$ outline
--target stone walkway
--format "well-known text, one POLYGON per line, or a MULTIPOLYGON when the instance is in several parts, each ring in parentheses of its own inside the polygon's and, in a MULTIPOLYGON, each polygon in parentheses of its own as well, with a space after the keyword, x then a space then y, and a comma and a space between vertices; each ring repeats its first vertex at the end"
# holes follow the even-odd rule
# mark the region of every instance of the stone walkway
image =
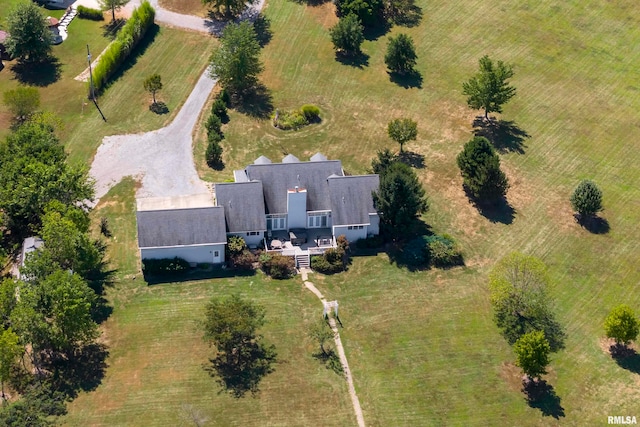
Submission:
MULTIPOLYGON (((359 427, 365 427, 365 424, 362 410, 355 389, 353 379, 344 350, 336 323, 334 318, 329 317, 329 323, 334 334, 334 339, 339 358, 347 381, 349 392, 356 417, 359 427)), ((324 305, 327 301, 321 292, 317 289, 313 283, 308 281, 308 273, 312 271, 303 267, 300 271, 305 287, 318 297, 324 305)))

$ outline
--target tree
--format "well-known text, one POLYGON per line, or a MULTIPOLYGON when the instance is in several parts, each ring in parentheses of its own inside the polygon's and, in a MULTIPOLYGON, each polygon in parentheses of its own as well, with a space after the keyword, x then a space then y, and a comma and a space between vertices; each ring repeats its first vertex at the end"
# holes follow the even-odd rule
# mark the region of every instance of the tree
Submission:
POLYGON ((383 22, 383 12, 384 6, 382 0, 336 0, 335 4, 336 4, 337 13, 339 17, 345 17, 349 15, 355 15, 364 26, 369 27, 373 27, 383 22))
POLYGON ((361 45, 364 40, 364 28, 357 16, 353 14, 350 14, 341 18, 335 26, 330 29, 330 36, 335 50, 348 56, 354 56, 361 53, 361 45))
POLYGON ((402 119, 395 119, 389 122, 387 130, 389 137, 396 142, 400 144, 400 152, 403 153, 403 144, 411 140, 416 140, 417 136, 417 123, 413 120, 406 118, 402 119))
POLYGON ((314 323, 310 326, 308 334, 310 338, 317 342, 323 355, 328 356, 333 350, 330 345, 325 348, 325 343, 330 342, 334 339, 334 333, 327 323, 327 320, 321 319, 314 323))
POLYGON ((424 190, 415 173, 408 165, 398 161, 393 161, 386 169, 381 171, 379 190, 373 193, 373 199, 375 207, 380 214, 380 220, 385 230, 390 236, 397 237, 402 236, 407 233, 420 215, 428 210, 428 205, 424 190))
POLYGON ((602 192, 594 182, 589 180, 582 180, 575 189, 570 199, 573 209, 580 215, 580 219, 583 220, 593 216, 598 212, 603 210, 602 201, 602 192))
POLYGON ((10 328, 5 330, 0 327, 0 383, 3 402, 5 400, 4 383, 10 379, 11 374, 11 370, 17 358, 24 353, 24 347, 19 342, 19 337, 10 328))
POLYGON ((605 319, 604 326, 607 337, 614 339, 618 345, 627 345, 632 341, 636 340, 639 333, 639 321, 634 312, 628 305, 622 304, 613 309, 605 319))
POLYGON ((39 7, 32 2, 19 3, 7 16, 7 29, 10 34, 5 43, 7 50, 13 56, 29 62, 35 62, 47 59, 51 51, 52 39, 52 34, 48 27, 46 18, 39 7))
POLYGON ((153 74, 146 79, 143 84, 145 90, 151 93, 153 98, 153 104, 156 104, 156 98, 155 96, 158 91, 162 89, 163 85, 161 81, 161 76, 158 74, 153 74))
POLYGON ((466 143, 462 151, 457 157, 457 163, 461 171, 464 186, 473 198, 477 199, 484 202, 494 202, 504 197, 509 187, 508 181, 505 175, 500 169, 500 161, 499 157, 487 139, 483 137, 476 136, 470 141, 466 143))
POLYGON ((275 360, 275 347, 264 344, 262 336, 257 334, 257 330, 265 324, 265 311, 263 307, 243 299, 236 294, 226 298, 212 298, 205 308, 204 335, 204 340, 216 347, 216 355, 211 361, 215 372, 224 386, 238 397, 249 391, 255 392, 262 377, 272 371, 271 365, 275 360))
POLYGON ((208 6, 214 11, 228 19, 230 19, 242 13, 248 4, 253 4, 257 1, 255 0, 202 0, 202 3, 206 6, 208 6))
POLYGON ((33 87, 25 86, 27 87, 19 87, 13 90, 9 90, 3 94, 4 103, 12 114, 16 122, 20 124, 27 120, 36 112, 40 105, 40 95, 37 89, 33 87))
POLYGON ((514 351, 516 354, 516 366, 520 367, 529 378, 537 378, 546 373, 546 367, 549 363, 549 356, 551 351, 550 346, 542 331, 532 331, 521 336, 514 344, 514 351))
POLYGON ((112 15, 112 22, 115 22, 116 18, 115 15, 115 11, 118 10, 118 11, 130 1, 128 0, 97 0, 102 10, 106 11, 111 9, 112 15))
POLYGON ((494 319, 498 327, 509 344, 513 345, 520 337, 532 331, 540 330, 544 332, 546 338, 554 352, 564 347, 565 334, 563 328, 555 319, 547 293, 547 289, 549 281, 545 265, 539 259, 519 253, 512 253, 499 261, 489 275, 489 286, 491 302, 494 309, 494 319))
POLYGON ((496 64, 486 55, 479 60, 479 72, 468 81, 463 84, 463 93, 467 98, 467 102, 470 108, 475 109, 484 109, 485 113, 484 116, 488 121, 488 114, 492 112, 501 113, 503 105, 509 101, 516 93, 516 89, 506 81, 514 75, 512 66, 499 61, 496 64))
POLYGON ((416 54, 412 38, 410 36, 401 33, 396 37, 390 37, 387 47, 387 51, 384 59, 385 63, 391 72, 397 73, 402 75, 413 72, 416 64, 417 55, 416 54))
POLYGON ((48 125, 28 121, 7 137, 6 143, 0 144, 0 211, 4 212, 12 235, 18 237, 38 231, 45 208, 50 202, 56 200, 66 206, 86 207, 86 202, 94 197, 92 183, 84 166, 71 166, 67 164, 65 150, 48 125))
POLYGON ((253 26, 245 21, 239 24, 229 24, 225 28, 220 39, 220 45, 214 52, 211 59, 211 76, 218 79, 224 88, 236 94, 252 87, 257 83, 257 75, 262 71, 263 67, 259 59, 260 49, 253 26))

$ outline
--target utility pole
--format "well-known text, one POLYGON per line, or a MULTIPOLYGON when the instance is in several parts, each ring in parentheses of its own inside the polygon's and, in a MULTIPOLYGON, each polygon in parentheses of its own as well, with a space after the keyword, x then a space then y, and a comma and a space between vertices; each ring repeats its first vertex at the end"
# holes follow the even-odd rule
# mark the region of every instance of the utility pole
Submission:
POLYGON ((90 80, 90 84, 89 99, 91 99, 99 112, 104 122, 106 122, 107 121, 104 115, 100 109, 97 103, 95 95, 95 91, 93 83, 92 71, 91 64, 91 55, 89 50, 89 46, 87 43, 87 57, 89 69, 90 80))

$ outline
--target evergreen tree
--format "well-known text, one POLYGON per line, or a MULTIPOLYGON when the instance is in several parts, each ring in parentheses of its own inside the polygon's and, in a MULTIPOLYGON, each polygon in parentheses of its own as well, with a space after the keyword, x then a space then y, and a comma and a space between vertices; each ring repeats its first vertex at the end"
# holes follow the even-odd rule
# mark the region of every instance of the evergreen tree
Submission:
POLYGON ((509 186, 506 176, 500 169, 500 161, 499 157, 487 139, 483 137, 475 137, 465 145, 462 151, 457 158, 457 163, 461 171, 463 182, 465 187, 472 197, 482 202, 494 202, 504 197, 509 186))

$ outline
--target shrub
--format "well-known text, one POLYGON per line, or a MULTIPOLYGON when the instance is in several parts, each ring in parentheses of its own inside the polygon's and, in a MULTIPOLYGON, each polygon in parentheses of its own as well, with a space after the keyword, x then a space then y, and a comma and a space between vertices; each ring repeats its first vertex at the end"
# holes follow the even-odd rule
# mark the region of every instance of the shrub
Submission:
POLYGON ((281 111, 277 111, 273 119, 273 126, 282 130, 296 130, 308 124, 306 117, 299 111, 287 111, 283 110, 281 111))
POLYGON ((319 107, 316 106, 312 104, 304 104, 300 109, 301 114, 306 118, 308 122, 315 122, 319 120, 320 111, 319 107))
POLYGON ((408 242, 403 248, 399 258, 406 264, 410 266, 424 266, 428 265, 429 259, 429 242, 427 236, 420 236, 408 242))
POLYGON ((182 274, 188 271, 190 267, 189 263, 185 260, 178 257, 172 259, 168 258, 158 259, 143 259, 143 270, 144 274, 182 274))
POLYGON ((225 106, 229 107, 231 99, 229 94, 227 90, 226 89, 222 89, 217 96, 216 99, 219 99, 223 101, 225 105, 225 106))
POLYGON ((428 245, 428 251, 431 264, 437 267, 448 267, 462 264, 462 256, 453 238, 447 235, 436 235, 427 237, 428 245))
POLYGON ((346 266, 344 261, 345 253, 341 248, 331 248, 326 250, 322 256, 314 256, 311 260, 311 268, 316 271, 326 274, 332 274, 344 271, 346 266))
POLYGON ((222 136, 223 134, 221 129, 222 123, 220 117, 213 113, 209 115, 209 116, 205 123, 205 127, 208 135, 211 135, 212 133, 216 133, 222 136))
POLYGON ((79 18, 92 20, 99 21, 104 20, 104 16, 101 10, 91 8, 80 5, 77 8, 77 13, 79 18))
POLYGON ((218 117, 222 123, 227 123, 229 120, 228 112, 227 111, 227 107, 224 101, 219 97, 214 101, 211 110, 211 114, 218 117))
POLYGON ((228 238, 227 249, 230 256, 238 255, 244 252, 247 248, 246 242, 243 237, 239 236, 232 236, 228 238))
POLYGON ((336 243, 339 249, 341 249, 344 253, 348 252, 350 248, 349 246, 349 242, 345 235, 339 235, 336 240, 336 243))
POLYGON ((357 240, 355 244, 358 249, 373 249, 381 247, 385 241, 381 235, 373 235, 375 236, 370 236, 364 239, 357 240))
POLYGON ((224 165, 222 157, 223 150, 219 142, 220 138, 219 134, 215 133, 209 134, 209 139, 207 147, 205 154, 206 161, 208 166, 215 169, 221 169, 224 165))
POLYGON ((252 270, 254 263, 258 260, 257 256, 253 254, 250 250, 246 249, 241 252, 242 253, 235 254, 231 256, 231 260, 233 267, 240 269, 247 270, 252 270))
POLYGON ((99 92, 104 89, 109 79, 122 64, 131 53, 135 47, 144 37, 147 31, 154 21, 155 11, 148 1, 144 0, 139 7, 134 10, 131 17, 122 28, 113 42, 111 42, 102 54, 98 63, 95 67, 93 73, 93 78, 95 90, 99 92))
POLYGON ((261 267, 265 273, 275 279, 286 279, 292 277, 295 273, 295 262, 293 258, 277 254, 261 254, 260 259, 261 267))

